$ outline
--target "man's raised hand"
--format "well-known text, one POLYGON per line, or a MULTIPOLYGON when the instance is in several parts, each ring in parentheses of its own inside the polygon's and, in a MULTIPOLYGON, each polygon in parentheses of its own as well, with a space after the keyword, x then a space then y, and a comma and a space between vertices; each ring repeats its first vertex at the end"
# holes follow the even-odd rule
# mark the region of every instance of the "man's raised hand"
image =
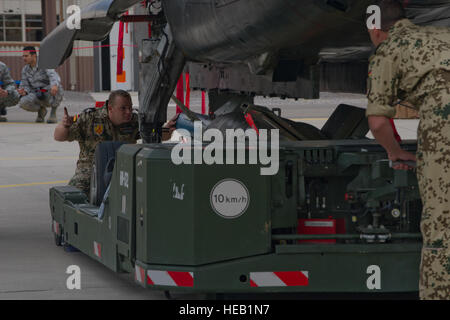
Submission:
POLYGON ((8 96, 8 91, 1 88, 0 89, 0 97, 3 98, 8 96))
POLYGON ((64 127, 69 128, 73 123, 73 119, 70 115, 69 117, 68 111, 66 107, 64 107, 64 114, 62 120, 62 125, 63 123, 64 127))

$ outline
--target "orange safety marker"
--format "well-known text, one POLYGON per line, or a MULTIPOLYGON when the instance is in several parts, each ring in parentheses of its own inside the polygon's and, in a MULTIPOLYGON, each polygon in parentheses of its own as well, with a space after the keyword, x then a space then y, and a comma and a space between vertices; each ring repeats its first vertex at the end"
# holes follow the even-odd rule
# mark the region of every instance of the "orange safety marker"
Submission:
POLYGON ((117 75, 116 77, 116 81, 119 83, 125 83, 126 81, 126 71, 124 70, 122 70, 122 73, 117 75))
POLYGON ((202 112, 203 116, 206 112, 206 108, 205 97, 205 93, 206 92, 202 91, 202 99, 201 97, 202 101, 201 99, 202 112))
MULTIPOLYGON (((125 23, 122 21, 120 21, 119 28, 118 40, 117 57, 117 73, 116 71, 117 76, 121 75, 123 71, 124 50, 123 43, 124 31, 124 27, 125 23)), ((127 12, 123 15, 128 15, 128 10, 127 12)), ((120 81, 123 82, 125 81, 120 81)))
MULTIPOLYGON (((179 101, 180 99, 180 102, 184 103, 184 95, 183 80, 183 76, 181 75, 178 81, 176 91, 176 96, 179 101)), ((176 114, 178 114, 182 112, 181 108, 177 105, 176 112, 176 114)))
POLYGON ((186 95, 185 104, 187 108, 190 108, 190 88, 189 73, 187 73, 185 74, 186 82, 186 95))
POLYGON ((400 136, 399 135, 394 122, 392 118, 389 119, 393 130, 395 140, 399 143, 403 142, 402 141, 400 136))
POLYGON ((252 116, 251 116, 250 112, 249 112, 244 115, 246 121, 249 125, 249 126, 255 130, 258 136, 259 136, 259 131, 255 124, 255 123, 252 116))

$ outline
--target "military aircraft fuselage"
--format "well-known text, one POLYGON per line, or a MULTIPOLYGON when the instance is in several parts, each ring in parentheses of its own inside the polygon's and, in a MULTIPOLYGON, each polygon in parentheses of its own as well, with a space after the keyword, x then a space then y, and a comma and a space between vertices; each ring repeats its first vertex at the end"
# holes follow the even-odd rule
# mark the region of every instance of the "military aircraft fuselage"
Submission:
POLYGON ((366 9, 372 1, 368 0, 360 1, 274 0, 172 0, 163 2, 164 11, 172 30, 176 43, 190 59, 200 61, 204 60, 216 62, 238 62, 266 53, 280 53, 295 58, 307 58, 317 54, 323 47, 370 46, 370 41, 367 32, 365 20, 366 9))
MULTIPOLYGON (((191 60, 198 61, 225 62, 241 62, 265 53, 278 54, 287 59, 313 59, 320 51, 328 48, 363 47, 371 46, 367 31, 366 20, 368 7, 373 4, 374 0, 215 0, 171 0, 162 2, 165 15, 172 29, 176 43, 191 60)), ((450 0, 408 0, 403 2, 409 18, 416 19, 418 23, 448 25, 450 6, 450 0)))

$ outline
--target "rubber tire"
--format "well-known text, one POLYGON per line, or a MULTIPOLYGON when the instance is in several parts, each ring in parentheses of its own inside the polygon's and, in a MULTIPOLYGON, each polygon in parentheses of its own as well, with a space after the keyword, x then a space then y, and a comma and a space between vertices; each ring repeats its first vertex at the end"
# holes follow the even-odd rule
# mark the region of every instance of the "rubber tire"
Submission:
POLYGON ((90 203, 96 206, 100 206, 105 192, 107 188, 104 177, 106 168, 109 160, 112 158, 115 158, 116 152, 120 146, 126 142, 112 141, 104 142, 97 145, 95 152, 94 166, 92 171, 91 182, 90 203))
POLYGON ((58 234, 54 231, 53 222, 52 224, 52 232, 54 236, 55 245, 59 247, 63 245, 64 241, 63 240, 63 234, 62 236, 63 231, 61 228, 60 234, 58 234))
POLYGON ((54 233, 54 237, 55 245, 60 247, 60 245, 61 247, 63 243, 62 238, 61 236, 56 234, 57 233, 54 233))

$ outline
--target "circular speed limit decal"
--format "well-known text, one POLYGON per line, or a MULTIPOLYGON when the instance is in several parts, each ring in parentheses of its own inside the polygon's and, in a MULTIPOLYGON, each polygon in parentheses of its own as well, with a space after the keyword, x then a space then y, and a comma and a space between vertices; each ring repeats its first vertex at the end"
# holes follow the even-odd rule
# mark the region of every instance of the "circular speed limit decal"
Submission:
POLYGON ((234 179, 225 179, 218 182, 212 189, 210 195, 210 201, 212 209, 220 216, 224 218, 231 219, 241 216, 248 208, 250 200, 250 196, 247 187, 241 182, 234 179))

